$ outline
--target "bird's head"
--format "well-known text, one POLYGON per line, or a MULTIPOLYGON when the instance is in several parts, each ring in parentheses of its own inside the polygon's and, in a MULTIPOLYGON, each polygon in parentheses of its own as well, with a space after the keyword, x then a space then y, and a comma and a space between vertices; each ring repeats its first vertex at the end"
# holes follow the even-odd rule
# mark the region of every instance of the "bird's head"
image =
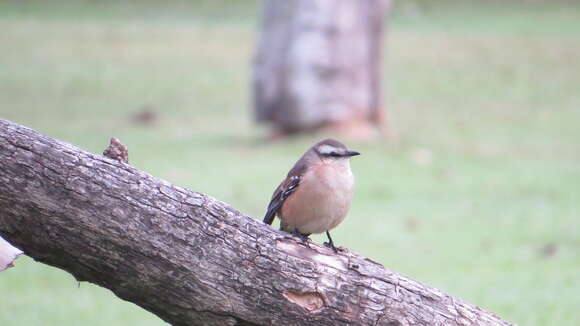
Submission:
POLYGON ((326 160, 334 160, 347 159, 353 156, 360 155, 360 153, 355 151, 349 150, 345 145, 338 141, 333 139, 326 139, 316 144, 313 148, 315 152, 321 159, 326 160))

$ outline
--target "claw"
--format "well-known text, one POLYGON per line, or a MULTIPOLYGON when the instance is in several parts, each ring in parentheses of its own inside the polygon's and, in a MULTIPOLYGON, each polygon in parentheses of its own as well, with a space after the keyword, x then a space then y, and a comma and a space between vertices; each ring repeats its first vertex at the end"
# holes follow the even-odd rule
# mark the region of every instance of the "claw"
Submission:
POLYGON ((333 243, 329 242, 325 242, 323 243, 326 247, 330 247, 335 253, 338 253, 339 249, 335 247, 333 243))

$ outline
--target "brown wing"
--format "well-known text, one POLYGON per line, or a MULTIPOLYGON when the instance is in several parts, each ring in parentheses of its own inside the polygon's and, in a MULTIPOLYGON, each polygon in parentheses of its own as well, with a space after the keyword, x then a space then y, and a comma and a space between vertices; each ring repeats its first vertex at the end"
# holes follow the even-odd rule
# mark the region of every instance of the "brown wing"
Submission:
POLYGON ((281 207, 287 197, 291 195, 296 189, 300 185, 301 176, 297 175, 288 178, 281 183, 275 191, 269 204, 263 222, 267 224, 271 225, 277 213, 281 207))
POLYGON ((263 220, 264 223, 271 225, 276 215, 285 201, 297 188, 300 184, 303 175, 306 170, 306 163, 309 153, 308 151, 293 167, 288 174, 286 179, 277 187, 268 206, 267 211, 263 220))

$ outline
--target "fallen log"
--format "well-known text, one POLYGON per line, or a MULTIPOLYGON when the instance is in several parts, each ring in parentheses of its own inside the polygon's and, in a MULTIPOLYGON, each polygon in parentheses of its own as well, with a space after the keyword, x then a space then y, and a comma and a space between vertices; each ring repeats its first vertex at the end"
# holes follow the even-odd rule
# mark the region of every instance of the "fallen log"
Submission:
POLYGON ((330 249, 310 242, 306 243, 253 219, 212 197, 176 186, 138 170, 124 162, 93 154, 6 120, 0 120, 0 236, 37 261, 63 269, 80 281, 88 281, 110 289, 120 298, 135 303, 173 325, 511 325, 495 315, 385 268, 380 264, 346 249, 336 254, 330 249))

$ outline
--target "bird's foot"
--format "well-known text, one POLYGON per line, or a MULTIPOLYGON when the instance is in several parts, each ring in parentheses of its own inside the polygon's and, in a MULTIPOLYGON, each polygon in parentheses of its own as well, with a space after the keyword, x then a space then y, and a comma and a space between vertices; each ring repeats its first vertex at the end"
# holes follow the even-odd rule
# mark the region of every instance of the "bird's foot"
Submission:
POLYGON ((329 241, 328 242, 324 242, 324 245, 333 249, 334 252, 337 253, 340 251, 342 252, 343 250, 344 249, 340 248, 335 247, 335 246, 331 237, 329 231, 326 231, 326 235, 327 235, 329 241))
POLYGON ((293 235, 297 237, 304 243, 306 243, 309 239, 309 235, 305 235, 300 233, 296 230, 295 229, 292 233, 293 235))
POLYGON ((331 242, 323 242, 324 246, 331 248, 335 253, 342 252, 343 250, 344 249, 335 247, 333 243, 331 242))

